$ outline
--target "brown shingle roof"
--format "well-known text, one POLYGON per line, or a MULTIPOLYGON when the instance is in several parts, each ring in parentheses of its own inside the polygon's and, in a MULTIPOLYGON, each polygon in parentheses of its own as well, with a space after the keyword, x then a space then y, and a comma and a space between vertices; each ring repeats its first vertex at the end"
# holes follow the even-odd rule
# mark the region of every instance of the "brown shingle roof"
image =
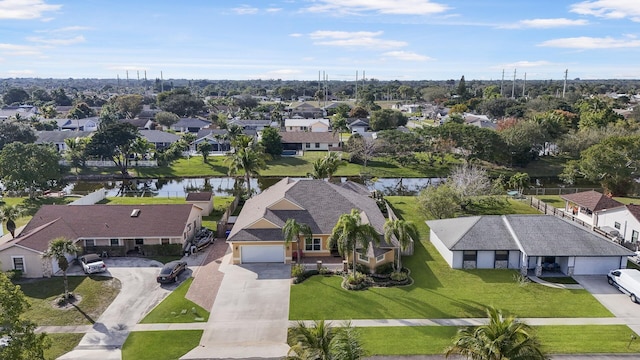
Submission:
POLYGON ((640 205, 630 204, 625 206, 627 207, 627 208, 632 215, 639 221, 640 221, 640 205))
POLYGON ((213 193, 211 192, 191 192, 187 194, 186 201, 209 201, 213 197, 213 193))
POLYGON ((281 139, 282 143, 313 143, 317 142, 322 143, 339 143, 339 135, 332 132, 280 132, 281 139))
POLYGON ((592 211, 597 211, 623 206, 623 204, 596 191, 591 190, 591 191, 578 192, 578 193, 566 195, 562 195, 561 198, 568 201, 572 202, 580 206, 588 209, 592 211))

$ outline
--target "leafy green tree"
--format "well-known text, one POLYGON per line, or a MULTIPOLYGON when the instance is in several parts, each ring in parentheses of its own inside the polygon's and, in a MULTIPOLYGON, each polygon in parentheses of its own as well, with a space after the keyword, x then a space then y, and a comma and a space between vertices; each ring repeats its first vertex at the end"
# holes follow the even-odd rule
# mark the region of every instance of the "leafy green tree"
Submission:
POLYGON ((0 309, 3 309, 0 313, 0 337, 6 337, 10 339, 7 345, 0 348, 0 358, 4 359, 21 360, 44 360, 44 350, 48 349, 51 345, 50 340, 45 333, 36 334, 35 332, 37 325, 23 316, 31 305, 19 286, 12 283, 5 273, 0 272, 0 309))
POLYGON ((204 141, 200 143, 199 143, 197 147, 197 151, 201 154, 203 158, 203 162, 205 163, 207 162, 207 158, 209 154, 213 149, 213 145, 209 142, 208 141, 204 141))
POLYGON ((14 122, 0 122, 0 150, 4 148, 4 146, 13 142, 20 142, 26 144, 30 143, 34 143, 37 139, 34 131, 27 125, 14 122))
POLYGON ((82 103, 78 103, 68 112, 68 117, 74 119, 82 119, 95 116, 95 111, 84 102, 80 102, 82 103))
POLYGON ((401 252, 406 250, 414 239, 418 241, 419 237, 417 228, 413 222, 400 219, 387 219, 384 225, 384 238, 387 243, 392 244, 392 239, 395 237, 399 244, 399 248, 397 248, 397 253, 396 257, 397 259, 396 271, 401 271, 402 267, 401 258, 401 252))
POLYGON ((512 163, 516 164, 520 166, 524 166, 537 157, 540 152, 544 149, 547 136, 542 124, 534 121, 520 120, 515 120, 507 128, 501 129, 498 133, 507 146, 507 152, 512 156, 512 163))
POLYGON ((278 157, 282 155, 283 150, 282 139, 278 129, 272 127, 268 127, 263 130, 262 135, 260 142, 266 153, 274 157, 278 157))
POLYGON ((130 119, 134 118, 142 111, 143 107, 143 96, 138 94, 127 94, 125 95, 119 95, 110 99, 109 102, 114 105, 118 113, 120 118, 130 119))
POLYGON ((66 150, 64 154, 65 159, 77 170, 84 167, 87 160, 86 147, 90 140, 90 138, 79 138, 69 138, 65 139, 66 150))
POLYGON ((43 106, 40 110, 40 111, 42 115, 45 119, 52 119, 56 117, 57 115, 57 111, 55 106, 51 104, 43 106))
POLYGON ((135 160, 141 160, 145 158, 145 156, 150 155, 155 148, 154 144, 150 143, 147 139, 140 136, 135 139, 131 145, 131 152, 135 160))
POLYGON ((6 189, 8 190, 21 191, 28 190, 30 198, 34 198, 38 189, 49 189, 56 185, 61 178, 59 165, 60 155, 56 149, 52 146, 35 144, 23 144, 18 142, 14 142, 5 146, 0 152, 0 176, 6 189))
POLYGON ((4 103, 8 105, 17 104, 23 104, 30 99, 29 95, 24 89, 20 88, 11 88, 3 94, 3 99, 4 103))
POLYGON ((234 151, 230 152, 225 160, 229 167, 228 173, 230 177, 243 172, 247 188, 247 195, 251 197, 251 187, 250 183, 252 176, 259 176, 259 170, 266 167, 264 150, 262 150, 260 146, 254 146, 251 138, 245 135, 241 135, 233 141, 234 151))
POLYGON ((518 172, 510 177, 507 183, 512 188, 517 190, 519 194, 523 193, 525 187, 528 186, 530 179, 528 173, 518 172))
POLYGON ((587 99, 583 99, 576 104, 578 109, 579 117, 579 129, 598 127, 604 127, 610 124, 615 123, 624 119, 622 116, 614 112, 612 107, 607 103, 601 99, 597 98, 591 98, 587 99))
POLYGON ((301 248, 303 245, 300 240, 301 240, 301 235, 304 236, 305 241, 312 238, 312 231, 308 224, 301 223, 297 222, 294 218, 289 218, 285 223, 282 229, 282 231, 285 243, 288 245, 292 243, 295 238, 297 246, 297 255, 296 259, 299 264, 301 261, 301 248))
POLYGON ((436 219, 453 218, 460 209, 460 201, 458 192, 450 185, 445 183, 437 186, 430 186, 421 191, 417 199, 419 210, 427 217, 431 219, 436 219))
POLYGON ((158 107, 164 111, 171 112, 184 117, 193 116, 201 112, 205 106, 204 102, 191 93, 188 89, 181 88, 179 89, 175 89, 171 91, 158 94, 157 99, 158 107))
POLYGON ((514 99, 498 97, 498 98, 489 99, 485 100, 480 104, 478 108, 480 112, 489 116, 497 119, 505 117, 507 113, 507 109, 514 106, 520 104, 514 99))
POLYGON ((332 116, 338 115, 342 117, 343 118, 347 118, 351 109, 351 108, 348 104, 344 103, 340 103, 335 107, 329 110, 329 115, 332 116))
POLYGON ((493 99, 497 98, 501 96, 499 87, 495 85, 490 85, 483 89, 483 98, 486 99, 493 99))
MULTIPOLYGON (((0 219, 5 221, 6 228, 9 232, 14 239, 15 237, 15 232, 17 228, 15 221, 22 215, 24 211, 20 206, 16 205, 4 205, 0 210, 0 219)), ((2 226, 1 221, 0 226, 2 226)))
POLYGON ((70 106, 72 105, 72 101, 68 96, 63 88, 59 88, 51 91, 51 96, 53 100, 57 106, 70 106))
POLYGON ((165 127, 169 128, 180 120, 179 116, 173 113, 164 111, 160 111, 162 112, 159 112, 155 115, 154 120, 159 124, 165 127))
POLYGON ((349 111, 349 117, 352 118, 367 118, 369 115, 369 113, 364 107, 360 106, 356 106, 349 111))
POLYGON ((57 261, 58 265, 63 272, 64 293, 63 295, 64 299, 69 299, 69 295, 67 273, 69 263, 66 257, 67 255, 76 256, 81 250, 70 240, 63 237, 59 237, 54 239, 49 243, 48 247, 42 256, 46 259, 54 259, 57 261))
POLYGON ((342 135, 344 132, 348 132, 349 130, 346 117, 344 117, 340 114, 336 114, 332 117, 331 122, 331 126, 333 134, 334 134, 338 133, 339 135, 340 144, 342 145, 342 135))
POLYGON ((352 252, 353 270, 355 274, 356 271, 357 249, 359 246, 366 254, 370 243, 377 245, 380 243, 380 236, 374 227, 368 223, 363 223, 360 211, 353 208, 350 214, 342 214, 335 225, 329 238, 329 247, 332 248, 336 247, 341 255, 347 259, 347 252, 352 252))
POLYGON ((86 150, 88 155, 111 160, 120 170, 122 177, 128 177, 129 160, 133 152, 131 147, 139 136, 138 130, 134 125, 127 123, 113 123, 100 128, 91 138, 86 150))
POLYGON ((370 122, 370 126, 373 131, 377 131, 393 129, 397 128, 397 127, 406 125, 408 120, 406 116, 400 112, 395 110, 387 109, 382 109, 371 113, 370 122))
POLYGON ((463 75, 460 80, 457 87, 456 92, 457 95, 464 100, 466 100, 468 97, 468 92, 466 87, 466 83, 464 75, 463 75))
POLYGON ((45 89, 39 88, 32 90, 31 97, 31 99, 36 103, 42 104, 47 102, 52 101, 52 99, 48 92, 45 89))
POLYGON ((476 327, 468 327, 460 329, 454 339, 452 345, 444 352, 447 358, 452 355, 462 355, 469 359, 480 360, 547 360, 539 341, 535 335, 533 328, 512 316, 504 317, 500 310, 491 307, 486 310, 490 323, 476 327))

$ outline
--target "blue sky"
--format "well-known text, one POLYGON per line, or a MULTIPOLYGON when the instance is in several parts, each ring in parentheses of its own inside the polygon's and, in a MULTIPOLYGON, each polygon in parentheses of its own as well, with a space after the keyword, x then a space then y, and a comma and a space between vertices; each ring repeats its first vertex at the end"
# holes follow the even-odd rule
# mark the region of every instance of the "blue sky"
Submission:
POLYGON ((381 80, 420 80, 459 79, 462 74, 468 79, 500 79, 504 68, 505 78, 510 79, 517 68, 517 78, 538 79, 560 79, 569 68, 569 78, 596 79, 610 78, 639 79, 640 72, 640 0, 588 0, 584 1, 542 0, 306 0, 246 1, 154 0, 0 0, 0 77, 106 78, 125 77, 127 69, 130 78, 143 77, 145 69, 150 80, 159 77, 162 70, 164 78, 215 79, 278 79, 309 80, 318 79, 318 71, 324 71, 331 80, 354 80, 356 71, 381 80))

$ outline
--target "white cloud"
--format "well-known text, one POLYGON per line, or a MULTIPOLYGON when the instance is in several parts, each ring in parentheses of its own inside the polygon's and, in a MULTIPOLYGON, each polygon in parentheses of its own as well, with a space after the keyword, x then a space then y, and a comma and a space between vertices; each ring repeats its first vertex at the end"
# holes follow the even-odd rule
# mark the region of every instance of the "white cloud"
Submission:
POLYGON ((313 44, 320 45, 346 47, 362 47, 378 49, 389 49, 403 47, 409 45, 403 41, 381 39, 378 37, 384 33, 382 31, 374 32, 362 31, 356 32, 334 31, 315 31, 309 35, 311 39, 317 40, 313 44))
POLYGON ((0 19, 12 19, 25 20, 42 18, 42 17, 45 12, 56 11, 60 9, 62 5, 47 4, 44 0, 0 0, 0 19))
POLYGON ((405 0, 401 1, 393 0, 319 0, 316 5, 311 6, 305 9, 311 12, 330 12, 342 14, 357 14, 367 12, 373 12, 381 14, 408 15, 428 15, 441 13, 446 11, 450 8, 443 4, 435 3, 430 0, 405 0))
POLYGON ((303 74, 303 70, 293 69, 277 69, 279 70, 274 70, 259 74, 253 75, 252 74, 251 78, 272 79, 280 78, 291 79, 295 79, 303 74))
POLYGON ((39 37, 27 37, 27 41, 39 43, 46 45, 57 45, 64 46, 76 44, 85 42, 84 36, 80 35, 75 37, 63 39, 64 38, 52 39, 45 38, 39 37))
POLYGON ((583 15, 588 15, 610 19, 616 19, 629 18, 633 21, 640 22, 640 2, 636 0, 597 0, 593 1, 585 1, 571 5, 570 10, 572 12, 583 15))
POLYGON ((53 33, 72 32, 90 30, 91 28, 83 26, 68 26, 70 27, 65 27, 56 29, 46 30, 38 30, 34 32, 41 33, 53 33))
POLYGON ((433 59, 427 56, 418 54, 413 52, 403 51, 389 51, 391 52, 386 52, 382 54, 384 56, 406 61, 424 61, 433 60, 433 59))
POLYGON ((241 15, 250 15, 255 14, 257 13, 259 9, 258 8, 247 5, 241 5, 240 7, 232 8, 231 10, 235 12, 236 14, 241 15))
POLYGON ((518 69, 519 68, 525 68, 542 67, 551 65, 552 64, 548 61, 541 60, 537 61, 529 61, 525 60, 523 61, 519 61, 512 63, 503 64, 496 66, 492 67, 496 69, 514 68, 518 69))
POLYGON ((7 73, 10 76, 15 77, 19 77, 30 76, 36 73, 32 70, 8 70, 7 73))
POLYGON ((553 28, 575 26, 581 26, 588 25, 588 21, 583 19, 576 20, 564 18, 548 18, 546 19, 532 19, 522 20, 514 24, 505 25, 499 27, 504 28, 553 28))
POLYGON ((297 33, 293 33, 288 35, 291 37, 302 37, 303 35, 304 34, 297 33))
POLYGON ((0 53, 6 56, 28 56, 39 55, 41 54, 40 50, 36 47, 24 45, 9 44, 5 43, 0 43, 0 53))
POLYGON ((265 10, 269 13, 274 13, 279 12, 283 9, 281 8, 268 8, 265 10))
POLYGON ((640 40, 630 37, 626 39, 616 39, 609 37, 600 38, 590 37, 574 37, 572 38, 562 38, 545 41, 539 44, 537 46, 577 49, 602 49, 625 48, 629 48, 640 47, 640 40))

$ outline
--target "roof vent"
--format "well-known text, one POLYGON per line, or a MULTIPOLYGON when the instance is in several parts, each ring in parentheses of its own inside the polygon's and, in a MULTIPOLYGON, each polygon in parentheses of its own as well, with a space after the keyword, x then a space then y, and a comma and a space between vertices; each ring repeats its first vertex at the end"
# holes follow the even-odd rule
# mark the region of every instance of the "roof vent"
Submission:
POLYGON ((140 213, 141 210, 139 209, 135 209, 131 212, 130 217, 138 217, 140 213))

